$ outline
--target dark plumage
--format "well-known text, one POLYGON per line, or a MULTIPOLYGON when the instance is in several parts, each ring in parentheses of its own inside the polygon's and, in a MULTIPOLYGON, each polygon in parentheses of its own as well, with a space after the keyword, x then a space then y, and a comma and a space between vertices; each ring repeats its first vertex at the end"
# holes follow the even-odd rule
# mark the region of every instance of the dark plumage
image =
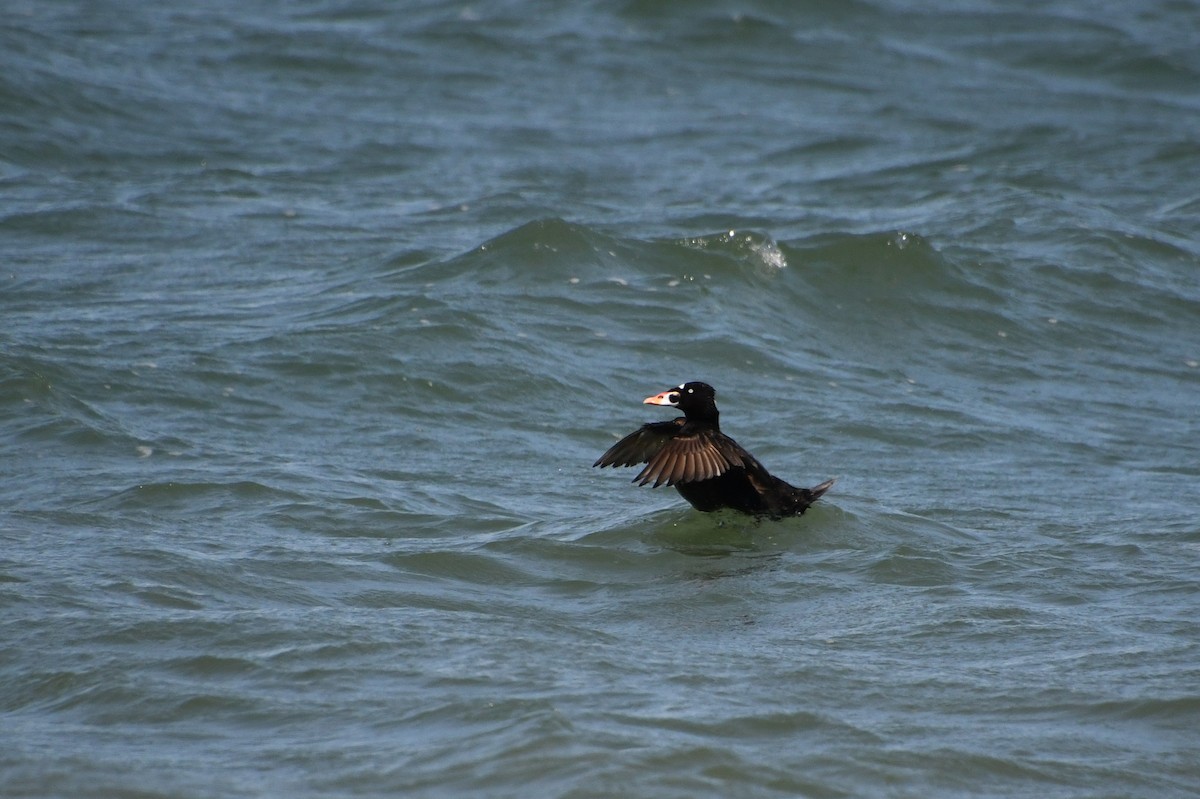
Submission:
POLYGON ((702 382, 690 382, 645 399, 643 403, 676 407, 686 415, 670 421, 648 423, 616 443, 597 460, 594 467, 647 465, 632 480, 640 485, 673 485, 682 496, 697 509, 705 512, 731 508, 745 513, 776 518, 801 514, 833 484, 832 478, 810 489, 794 487, 772 475, 748 452, 719 429, 719 414, 715 402, 715 389, 702 382))

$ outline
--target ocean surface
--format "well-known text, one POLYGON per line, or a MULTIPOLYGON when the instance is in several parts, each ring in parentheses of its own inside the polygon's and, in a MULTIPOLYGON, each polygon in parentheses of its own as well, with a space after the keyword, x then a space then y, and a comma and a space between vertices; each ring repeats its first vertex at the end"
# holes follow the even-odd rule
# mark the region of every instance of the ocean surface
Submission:
POLYGON ((157 3, 12 0, 0 24, 0 795, 7 797, 1153 797, 1200 797, 1200 2, 586 0, 578 3, 344 1, 157 3), (688 379, 715 385, 724 429, 790 483, 838 482, 805 516, 777 522, 693 511, 673 490, 631 486, 632 471, 590 467, 615 438, 671 414, 640 400, 688 379))

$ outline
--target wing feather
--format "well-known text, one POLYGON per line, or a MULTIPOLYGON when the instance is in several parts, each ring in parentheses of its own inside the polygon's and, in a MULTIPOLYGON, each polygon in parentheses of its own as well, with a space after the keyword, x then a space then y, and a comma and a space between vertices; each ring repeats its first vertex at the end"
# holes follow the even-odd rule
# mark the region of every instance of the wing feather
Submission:
POLYGON ((669 473, 673 460, 668 452, 665 456, 662 450, 656 457, 654 467, 654 481, 652 487, 656 488, 669 481, 669 473))
POLYGON ((647 462, 678 432, 679 426, 675 421, 647 423, 637 430, 621 439, 600 456, 593 465, 601 467, 633 466, 647 462))
POLYGON ((674 468, 672 472, 671 481, 672 484, 682 482, 685 480, 688 473, 690 460, 693 454, 690 449, 679 453, 675 460, 674 468))
POLYGON ((700 452, 689 452, 684 460, 685 465, 678 482, 690 482, 695 481, 699 470, 698 464, 700 455, 700 452))
POLYGON ((658 487, 663 481, 663 474, 665 463, 670 459, 664 456, 664 454, 669 455, 668 448, 664 446, 650 460, 647 465, 633 480, 640 485, 646 485, 653 482, 653 487, 658 487))
POLYGON ((704 461, 704 469, 702 479, 712 479, 721 475, 728 469, 728 463, 713 449, 705 449, 701 454, 704 461))
POLYGON ((648 423, 620 440, 606 451, 593 465, 603 467, 645 465, 633 479, 636 484, 655 487, 703 481, 719 477, 732 468, 741 467, 751 469, 758 464, 732 440, 715 429, 684 433, 685 420, 680 418, 672 421, 648 423))

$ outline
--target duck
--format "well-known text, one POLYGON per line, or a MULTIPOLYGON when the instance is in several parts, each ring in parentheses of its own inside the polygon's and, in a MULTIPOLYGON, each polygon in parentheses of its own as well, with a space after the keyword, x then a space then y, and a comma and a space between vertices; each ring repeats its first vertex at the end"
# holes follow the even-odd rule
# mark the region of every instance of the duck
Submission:
POLYGON ((630 467, 646 464, 631 481, 641 486, 671 486, 698 511, 707 512, 729 509, 756 516, 778 519, 802 514, 835 483, 835 479, 829 479, 811 488, 798 488, 773 475, 750 453, 720 429, 715 389, 706 382, 692 381, 645 398, 643 404, 675 408, 685 414, 672 420, 649 422, 618 441, 596 460, 592 467, 630 467))

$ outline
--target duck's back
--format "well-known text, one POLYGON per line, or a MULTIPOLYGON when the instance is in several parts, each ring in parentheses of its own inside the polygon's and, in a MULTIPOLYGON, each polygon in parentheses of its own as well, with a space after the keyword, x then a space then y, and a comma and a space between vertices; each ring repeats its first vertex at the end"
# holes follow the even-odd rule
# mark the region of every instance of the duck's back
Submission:
POLYGON ((708 512, 728 508, 755 515, 764 515, 776 518, 800 515, 834 484, 832 479, 812 488, 798 488, 768 473, 755 463, 748 468, 738 467, 710 480, 674 484, 680 495, 698 510, 708 512))

